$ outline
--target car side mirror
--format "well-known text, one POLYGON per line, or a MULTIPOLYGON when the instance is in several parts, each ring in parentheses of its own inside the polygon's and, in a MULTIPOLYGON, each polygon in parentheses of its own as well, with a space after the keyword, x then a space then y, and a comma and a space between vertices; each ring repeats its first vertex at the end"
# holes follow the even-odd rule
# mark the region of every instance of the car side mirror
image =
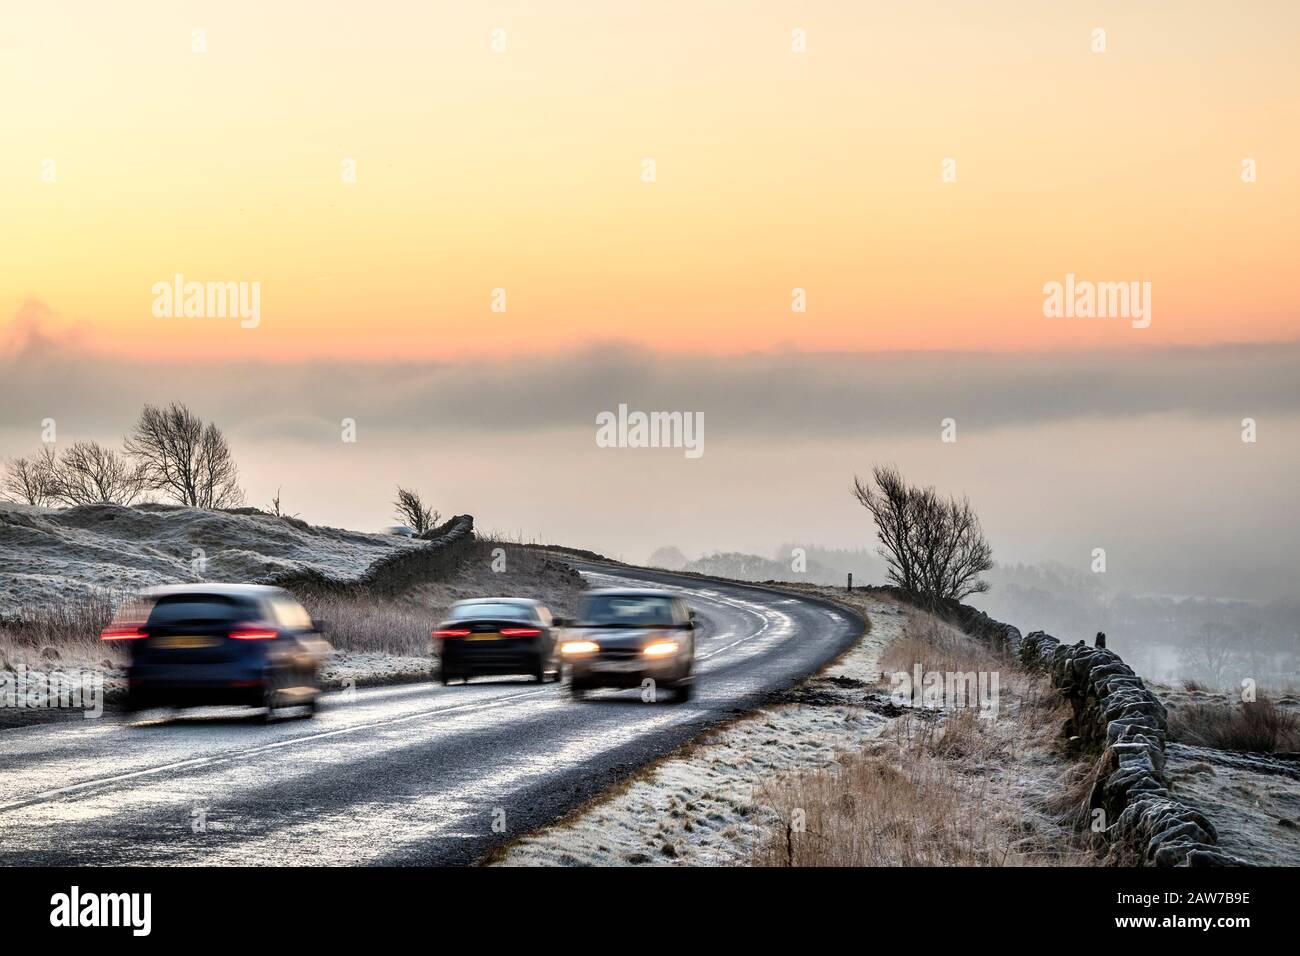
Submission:
POLYGON ((570 619, 559 617, 553 617, 552 623, 552 627, 565 627, 570 626, 571 622, 570 619))
POLYGON ((689 618, 693 621, 696 617, 696 611, 693 609, 689 609, 689 618))
POLYGON ((695 630, 695 622, 692 620, 690 620, 680 625, 681 628, 687 630, 695 630))

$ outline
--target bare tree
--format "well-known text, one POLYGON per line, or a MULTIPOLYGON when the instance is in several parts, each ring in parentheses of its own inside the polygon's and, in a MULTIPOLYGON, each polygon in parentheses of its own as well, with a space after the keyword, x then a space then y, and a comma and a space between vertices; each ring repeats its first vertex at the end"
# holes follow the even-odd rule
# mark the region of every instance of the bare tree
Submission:
POLYGON ((53 475, 56 461, 53 445, 46 444, 35 456, 14 458, 7 462, 2 488, 3 492, 12 499, 29 505, 44 506, 55 503, 53 475))
POLYGON ((139 466, 147 487, 161 492, 182 505, 211 509, 236 507, 243 502, 243 493, 238 484, 238 471, 228 444, 221 430, 214 423, 205 423, 182 403, 172 403, 165 408, 149 405, 145 406, 133 431, 126 441, 126 450, 139 466))
POLYGON ((978 576, 993 567, 991 546, 986 541, 977 515, 967 499, 943 498, 932 487, 922 488, 910 486, 894 466, 875 466, 872 475, 875 487, 855 476, 853 495, 871 513, 880 541, 879 553, 886 559, 889 579, 907 593, 929 600, 957 600, 988 590, 988 584, 978 576))
POLYGON ((296 518, 300 516, 296 513, 290 516, 282 509, 281 494, 281 486, 277 486, 277 490, 270 503, 270 513, 276 516, 296 518))
POLYGON ((1222 690, 1232 683, 1231 676, 1242 665, 1239 650, 1241 631, 1223 622, 1207 621, 1185 638, 1177 650, 1178 665, 1193 677, 1203 680, 1215 690, 1222 690))
POLYGON ((94 441, 78 441, 61 452, 50 471, 50 486, 53 499, 69 505, 104 503, 128 505, 137 500, 145 488, 145 477, 141 470, 121 454, 94 441))
POLYGON ((907 593, 916 593, 919 580, 919 557, 915 554, 914 537, 915 510, 912 506, 906 483, 897 469, 889 466, 876 466, 873 470, 876 490, 855 475, 853 492, 856 498, 870 513, 876 525, 880 543, 879 552, 886 560, 888 578, 907 593))
POLYGON ((394 503, 397 519, 413 529, 418 535, 436 526, 440 517, 439 512, 426 507, 417 491, 398 486, 397 499, 394 503))

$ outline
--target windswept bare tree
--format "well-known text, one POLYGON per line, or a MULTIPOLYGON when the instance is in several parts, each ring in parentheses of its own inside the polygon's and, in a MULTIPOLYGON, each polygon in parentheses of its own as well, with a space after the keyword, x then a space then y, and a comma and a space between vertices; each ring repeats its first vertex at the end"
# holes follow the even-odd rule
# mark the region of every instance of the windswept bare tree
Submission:
POLYGON ((856 476, 854 480, 854 495, 871 514, 876 526, 880 543, 879 552, 886 560, 888 578, 907 593, 918 593, 919 575, 919 559, 916 555, 914 545, 916 517, 907 486, 900 473, 893 467, 876 466, 873 470, 876 489, 856 476))
POLYGON ((172 403, 165 408, 146 404, 132 433, 126 440, 126 450, 139 467, 147 487, 159 491, 180 504, 209 509, 233 508, 243 503, 243 493, 238 484, 237 467, 225 437, 214 423, 205 423, 182 403, 172 403))
POLYGON ((436 526, 440 517, 440 513, 425 506, 419 492, 399 486, 397 490, 397 498, 394 503, 397 518, 417 533, 423 533, 436 526))
POLYGON ((922 488, 910 486, 894 466, 875 466, 872 475, 875 487, 855 476, 853 495, 871 513, 880 541, 880 554, 886 559, 889 579, 907 593, 930 601, 957 600, 988 590, 988 584, 978 576, 993 567, 991 548, 984 538, 979 520, 967 498, 941 497, 933 487, 922 488))
POLYGON ((146 482, 142 470, 116 451, 93 441, 79 441, 60 452, 50 471, 51 497, 70 506, 100 503, 130 505, 138 499, 144 490, 146 482))
POLYGON ((7 461, 2 489, 7 496, 21 503, 38 506, 47 506, 56 502, 54 491, 54 474, 56 459, 53 445, 45 444, 39 453, 30 457, 18 457, 7 461))

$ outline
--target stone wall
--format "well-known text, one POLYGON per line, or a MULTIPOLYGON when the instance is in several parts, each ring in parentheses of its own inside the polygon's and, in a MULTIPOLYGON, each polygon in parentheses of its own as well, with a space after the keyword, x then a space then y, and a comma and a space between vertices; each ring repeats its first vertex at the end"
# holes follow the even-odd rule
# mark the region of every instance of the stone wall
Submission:
POLYGON ((338 590, 361 589, 380 594, 393 594, 419 582, 445 577, 463 558, 475 539, 473 516, 458 515, 419 536, 426 544, 393 552, 372 563, 359 578, 346 581, 336 580, 316 569, 295 569, 274 574, 256 583, 271 584, 293 590, 338 590))
MULTIPOLYGON (((1171 797, 1165 767, 1167 712, 1162 702, 1114 651, 1079 643, 1067 645, 1041 631, 1022 636, 1016 627, 994 620, 984 612, 953 600, 930 609, 951 621, 968 634, 1005 653, 1029 669, 1048 672, 1053 685, 1072 706, 1073 714, 1067 733, 1099 754, 1094 784, 1085 809, 1090 824, 1095 810, 1102 809, 1103 836, 1116 858, 1138 859, 1147 866, 1249 865, 1217 848, 1217 830, 1203 814, 1171 797)), ((904 601, 917 602, 893 587, 883 588, 904 601)))
POLYGON ((1101 752, 1088 810, 1103 810, 1104 838, 1116 849, 1137 856, 1144 864, 1162 866, 1245 865, 1244 861, 1218 850, 1216 829, 1203 814, 1171 797, 1165 767, 1167 712, 1162 702, 1114 651, 1080 642, 1069 646, 1040 631, 1025 636, 1020 642, 1018 658, 1027 667, 1048 672, 1052 683, 1073 707, 1071 729, 1083 745, 1101 752))

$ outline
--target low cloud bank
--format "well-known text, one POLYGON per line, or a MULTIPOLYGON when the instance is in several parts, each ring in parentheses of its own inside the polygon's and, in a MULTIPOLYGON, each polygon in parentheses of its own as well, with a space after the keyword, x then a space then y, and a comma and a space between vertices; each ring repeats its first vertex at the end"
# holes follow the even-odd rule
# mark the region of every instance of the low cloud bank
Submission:
POLYGON ((657 353, 618 344, 595 345, 569 355, 447 362, 375 363, 348 362, 264 363, 143 362, 99 356, 44 329, 39 304, 28 303, 10 325, 0 357, 5 402, 0 407, 0 428, 28 427, 46 417, 62 418, 79 433, 118 432, 130 422, 142 402, 182 398, 203 414, 247 435, 311 440, 349 416, 373 430, 422 434, 430 429, 487 432, 594 427, 596 415, 625 403, 634 408, 705 413, 711 431, 769 438, 914 436, 934 432, 943 418, 954 418, 963 432, 1088 419, 1112 419, 1164 414, 1228 421, 1300 414, 1300 343, 1052 354, 958 353, 785 354, 699 357, 657 353))

